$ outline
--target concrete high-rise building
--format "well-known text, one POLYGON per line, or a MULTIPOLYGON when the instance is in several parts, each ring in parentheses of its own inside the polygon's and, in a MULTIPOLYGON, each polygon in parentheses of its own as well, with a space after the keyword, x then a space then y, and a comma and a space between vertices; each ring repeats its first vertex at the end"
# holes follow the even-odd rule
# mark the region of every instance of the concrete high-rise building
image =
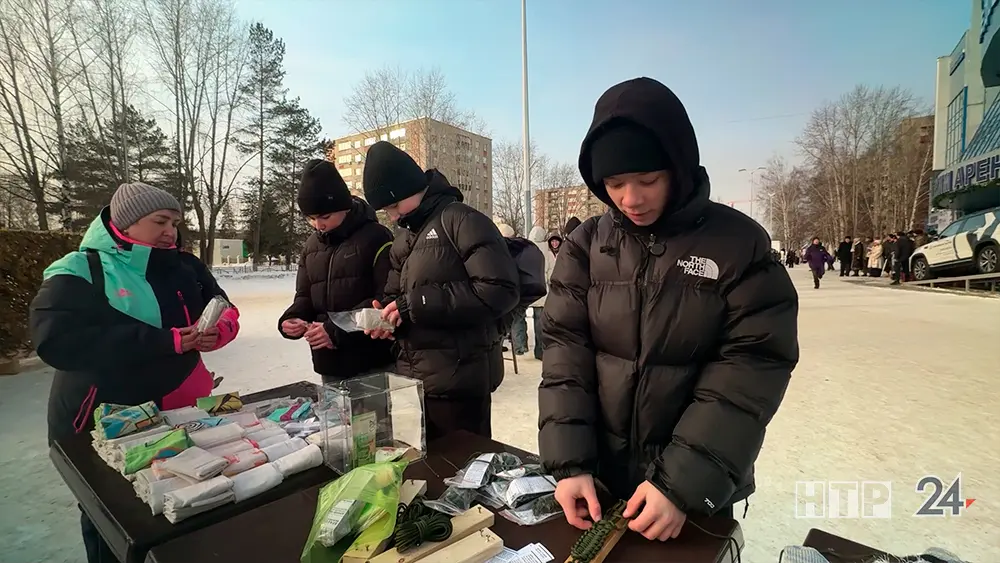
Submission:
POLYGON ((536 190, 533 196, 533 220, 535 225, 543 226, 547 232, 561 232, 567 221, 570 217, 576 217, 583 221, 590 217, 603 214, 608 210, 607 205, 598 199, 589 190, 586 185, 557 188, 551 188, 536 190))
POLYGON ((409 154, 424 169, 436 168, 447 177, 451 184, 463 192, 465 203, 492 217, 492 140, 488 138, 430 118, 419 118, 391 126, 382 130, 365 132, 337 139, 327 148, 327 159, 336 164, 339 171, 353 193, 363 197, 363 173, 365 156, 369 147, 379 140, 391 142, 409 154))
POLYGON ((945 209, 932 209, 928 224, 939 229, 961 214, 1000 204, 1000 188, 985 185, 1000 182, 1000 102, 1000 39, 996 38, 1000 25, 1000 12, 997 0, 973 0, 965 5, 971 4, 969 29, 964 33, 951 54, 937 59, 935 99, 933 166, 935 176, 931 189, 931 207, 936 200, 948 202, 945 209), (950 193, 953 197, 939 198, 950 193))

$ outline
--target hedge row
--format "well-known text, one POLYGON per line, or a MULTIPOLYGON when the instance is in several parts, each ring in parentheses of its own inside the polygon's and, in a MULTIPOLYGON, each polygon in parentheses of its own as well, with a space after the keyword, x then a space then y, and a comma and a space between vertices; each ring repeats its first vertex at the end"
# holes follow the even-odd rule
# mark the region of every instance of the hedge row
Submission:
POLYGON ((30 338, 28 326, 29 305, 41 285, 43 271, 49 264, 69 252, 79 248, 81 235, 74 233, 0 230, 0 278, 3 282, 0 286, 0 337, 0 358, 14 357, 30 349, 30 338))

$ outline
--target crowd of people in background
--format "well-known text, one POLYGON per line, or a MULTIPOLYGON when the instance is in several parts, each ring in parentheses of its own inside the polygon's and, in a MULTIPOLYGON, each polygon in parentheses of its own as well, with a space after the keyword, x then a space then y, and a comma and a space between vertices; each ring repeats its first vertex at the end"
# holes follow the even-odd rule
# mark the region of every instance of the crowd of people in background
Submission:
POLYGON ((794 249, 781 249, 780 254, 786 266, 791 268, 804 261, 813 272, 814 288, 819 288, 820 280, 827 271, 835 271, 834 264, 839 263, 839 277, 890 277, 892 286, 912 279, 910 268, 910 260, 915 250, 929 242, 929 235, 921 229, 915 229, 908 232, 900 231, 888 234, 883 237, 866 237, 855 239, 851 236, 845 236, 832 255, 818 237, 814 237, 809 245, 798 251, 794 249))

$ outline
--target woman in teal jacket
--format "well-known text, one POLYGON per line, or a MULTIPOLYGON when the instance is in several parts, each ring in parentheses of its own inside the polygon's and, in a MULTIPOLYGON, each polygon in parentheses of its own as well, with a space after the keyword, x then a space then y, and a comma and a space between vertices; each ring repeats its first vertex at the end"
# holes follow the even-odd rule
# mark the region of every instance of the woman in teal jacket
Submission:
MULTIPOLYGON (((193 329, 208 302, 216 296, 227 298, 206 266, 195 256, 177 249, 177 226, 182 218, 180 203, 167 192, 143 183, 121 185, 85 233, 79 251, 69 253, 45 269, 43 284, 31 305, 30 324, 32 339, 40 359, 56 369, 48 404, 48 436, 50 442, 92 429, 94 407, 102 402, 132 405, 154 400, 163 409, 194 405, 197 398, 212 394, 213 378, 201 360, 200 353, 217 349, 234 339, 239 329, 237 309, 230 307, 214 327, 199 334, 193 329)), ((89 562, 115 561, 85 514, 82 518, 89 562)))

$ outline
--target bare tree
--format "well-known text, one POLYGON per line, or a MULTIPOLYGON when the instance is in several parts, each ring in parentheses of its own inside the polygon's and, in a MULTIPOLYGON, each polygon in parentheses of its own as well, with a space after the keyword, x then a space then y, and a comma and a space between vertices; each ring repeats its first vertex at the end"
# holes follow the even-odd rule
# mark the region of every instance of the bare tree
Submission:
POLYGON ((770 228, 772 237, 785 245, 797 246, 810 236, 805 230, 806 225, 803 219, 807 204, 806 191, 808 184, 808 176, 804 170, 790 167, 784 159, 775 155, 767 163, 765 171, 760 177, 757 193, 758 203, 765 211, 764 216, 770 228))
POLYGON ((192 203, 202 235, 200 242, 201 255, 208 266, 212 266, 215 239, 221 215, 228 206, 241 172, 257 155, 244 156, 241 163, 235 159, 239 156, 234 146, 239 116, 246 105, 245 83, 249 51, 245 25, 238 20, 235 11, 221 4, 217 13, 218 32, 209 63, 204 128, 199 136, 198 182, 193 185, 192 203))
POLYGON ((831 102, 814 111, 806 127, 797 142, 815 177, 815 203, 824 207, 832 219, 839 238, 846 235, 858 235, 867 230, 880 228, 880 218, 885 216, 884 208, 900 197, 887 183, 888 177, 881 174, 872 175, 873 170, 885 170, 893 154, 903 121, 916 113, 916 103, 911 93, 898 87, 894 88, 857 86, 835 102, 831 102))
POLYGON ((72 36, 73 52, 79 76, 75 97, 81 110, 81 121, 92 130, 101 147, 107 150, 101 156, 110 175, 124 182, 132 180, 132 172, 129 168, 129 137, 126 133, 126 116, 136 91, 134 49, 140 24, 134 3, 129 0, 78 0, 80 4, 79 12, 69 30, 72 36), (105 124, 111 123, 110 130, 105 124))
MULTIPOLYGON (((528 203, 524 189, 523 144, 519 141, 500 141, 493 145, 493 200, 494 216, 497 221, 510 225, 518 236, 524 236, 527 230, 524 223, 526 207, 528 203)), ((547 158, 539 153, 533 142, 529 152, 531 160, 530 169, 533 177, 547 165, 547 158)))
MULTIPOLYGON (((537 173, 532 171, 532 182, 537 190, 558 190, 557 201, 556 205, 552 205, 550 199, 546 203, 546 212, 549 216, 547 222, 562 225, 571 217, 589 217, 592 209, 599 208, 602 204, 585 189, 583 194, 573 191, 567 191, 567 188, 578 188, 584 185, 576 165, 564 162, 550 162, 545 158, 537 173)), ((541 217, 535 217, 536 222, 541 217)))
MULTIPOLYGON (((442 122, 477 134, 486 135, 487 127, 484 121, 472 111, 460 109, 454 94, 449 88, 444 73, 437 67, 408 72, 398 67, 385 66, 368 72, 353 88, 350 94, 345 100, 344 122, 356 133, 372 133, 375 138, 390 140, 390 132, 397 124, 420 118, 427 118, 442 122)), ((407 131, 407 138, 413 140, 418 133, 407 131)))
POLYGON ((17 184, 20 180, 7 176, 0 176, 0 229, 23 229, 28 230, 37 228, 37 219, 30 201, 16 195, 18 191, 17 184))
POLYGON ((0 162, 3 168, 0 172, 17 180, 5 183, 3 189, 13 197, 29 202, 33 205, 39 229, 45 230, 49 228, 46 185, 53 172, 51 163, 46 157, 49 152, 44 135, 38 122, 39 110, 34 100, 38 92, 32 92, 28 68, 30 64, 26 48, 26 32, 11 6, 4 3, 0 8, 0 136, 0 149, 4 157, 0 162))
POLYGON ((391 127, 410 118, 407 102, 407 74, 399 68, 386 66, 366 73, 359 83, 354 86, 351 93, 345 100, 344 122, 355 132, 372 132, 377 137, 388 134, 391 127))
POLYGON ((69 189, 66 171, 67 153, 66 120, 70 109, 67 105, 71 98, 68 93, 71 82, 76 74, 71 64, 72 51, 68 31, 73 19, 73 0, 26 0, 17 20, 20 26, 23 40, 21 46, 26 73, 35 102, 38 137, 44 140, 37 145, 45 154, 46 160, 51 164, 54 178, 61 185, 56 194, 59 212, 64 226, 70 223, 68 214, 69 189))
POLYGON ((209 78, 220 35, 220 12, 233 6, 225 0, 142 0, 142 21, 154 55, 154 68, 173 98, 173 107, 176 172, 179 184, 176 188, 183 206, 190 205, 194 192, 199 158, 198 142, 208 95, 209 78))

